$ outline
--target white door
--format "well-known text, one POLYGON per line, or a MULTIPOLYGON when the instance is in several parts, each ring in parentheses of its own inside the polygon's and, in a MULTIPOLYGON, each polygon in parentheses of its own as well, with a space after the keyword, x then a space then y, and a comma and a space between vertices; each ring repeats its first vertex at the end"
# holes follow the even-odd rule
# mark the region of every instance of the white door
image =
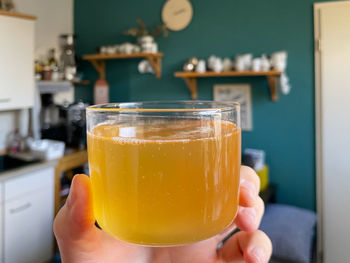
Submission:
POLYGON ((325 263, 344 263, 349 262, 350 244, 350 212, 348 208, 350 203, 350 122, 350 2, 334 2, 315 4, 315 42, 316 98, 316 127, 317 161, 317 192, 318 212, 320 217, 319 240, 319 248, 323 249, 323 258, 325 263))
POLYGON ((53 219, 53 199, 52 190, 47 187, 30 193, 23 195, 18 198, 5 203, 4 222, 5 229, 4 230, 4 263, 40 263, 49 261, 52 257, 53 245, 52 225, 53 219))

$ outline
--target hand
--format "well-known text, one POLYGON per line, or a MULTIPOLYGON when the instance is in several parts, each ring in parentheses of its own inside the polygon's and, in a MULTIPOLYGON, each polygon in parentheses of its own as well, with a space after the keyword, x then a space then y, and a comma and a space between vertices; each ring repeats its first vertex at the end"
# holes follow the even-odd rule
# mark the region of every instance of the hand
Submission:
POLYGON ((230 228, 224 233, 200 242, 184 246, 159 248, 138 246, 120 241, 95 227, 92 206, 92 192, 89 178, 85 175, 76 175, 73 180, 70 193, 66 203, 59 212, 54 223, 54 232, 60 249, 62 260, 65 263, 155 263, 214 263, 235 262, 264 263, 268 261, 272 251, 272 246, 268 237, 261 231, 257 229, 260 223, 264 209, 264 205, 258 193, 260 183, 256 174, 251 168, 241 166, 240 205, 236 219, 230 228), (224 237, 236 227, 242 230, 234 235, 217 251, 217 247, 224 237))

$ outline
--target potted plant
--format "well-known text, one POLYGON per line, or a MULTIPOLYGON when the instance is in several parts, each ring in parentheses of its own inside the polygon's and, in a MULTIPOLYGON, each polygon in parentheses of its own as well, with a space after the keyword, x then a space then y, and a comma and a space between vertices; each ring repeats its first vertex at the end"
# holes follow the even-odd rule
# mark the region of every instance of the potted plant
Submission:
POLYGON ((162 35, 165 37, 168 35, 168 31, 166 26, 163 24, 157 25, 153 30, 149 31, 146 26, 142 19, 137 19, 137 21, 136 21, 138 25, 139 26, 131 28, 125 31, 124 32, 125 35, 136 37, 138 45, 141 47, 141 51, 146 52, 156 53, 158 50, 158 46, 156 42, 154 40, 155 37, 162 35))

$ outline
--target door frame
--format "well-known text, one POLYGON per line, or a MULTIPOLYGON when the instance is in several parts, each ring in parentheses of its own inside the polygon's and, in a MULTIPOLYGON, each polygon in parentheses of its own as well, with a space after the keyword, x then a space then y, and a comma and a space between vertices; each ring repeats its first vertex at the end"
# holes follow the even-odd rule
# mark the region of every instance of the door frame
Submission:
POLYGON ((323 262, 323 180, 322 157, 322 113, 321 80, 321 56, 320 52, 321 48, 320 31, 320 25, 321 9, 326 3, 314 4, 314 59, 315 67, 314 65, 315 75, 315 140, 316 162, 316 198, 317 224, 317 263, 323 262))
POLYGON ((324 188, 323 181, 323 151, 322 114, 322 65, 321 54, 322 50, 321 21, 321 10, 330 6, 345 4, 349 5, 349 1, 336 1, 332 2, 314 3, 314 52, 315 96, 315 140, 316 162, 316 206, 318 223, 317 224, 317 262, 319 263, 323 262, 324 244, 323 217, 323 202, 324 204, 323 195, 324 188))

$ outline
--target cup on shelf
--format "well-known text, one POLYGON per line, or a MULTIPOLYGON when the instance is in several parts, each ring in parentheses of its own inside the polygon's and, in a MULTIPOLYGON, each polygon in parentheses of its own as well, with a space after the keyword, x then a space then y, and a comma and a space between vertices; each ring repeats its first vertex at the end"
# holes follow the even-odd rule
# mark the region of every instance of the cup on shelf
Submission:
POLYGON ((107 46, 101 46, 100 49, 100 53, 102 54, 106 54, 107 52, 107 46))
POLYGON ((264 71, 269 71, 271 67, 270 61, 269 60, 265 54, 263 54, 261 58, 261 70, 264 71))
POLYGON ((106 53, 109 54, 113 54, 117 53, 117 50, 115 46, 110 46, 106 47, 106 53))
POLYGON ((235 69, 238 71, 242 71, 246 70, 245 63, 244 57, 243 59, 241 56, 237 56, 235 59, 235 69))
POLYGON ((134 45, 133 52, 134 53, 139 53, 141 50, 140 46, 136 45, 134 45))
POLYGON ((285 51, 278 51, 280 52, 276 52, 271 55, 271 64, 273 67, 275 69, 283 72, 284 71, 285 71, 287 64, 287 52, 285 51))
POLYGON ((199 60, 196 67, 195 71, 199 73, 203 73, 206 72, 206 64, 205 60, 199 60))
POLYGON ((158 45, 155 41, 154 43, 153 41, 152 46, 150 50, 151 50, 151 53, 157 53, 158 51, 158 45))
POLYGON ((186 72, 190 72, 194 71, 195 67, 194 65, 188 62, 186 62, 183 66, 183 70, 186 72))
POLYGON ((217 58, 213 65, 213 72, 214 70, 217 74, 218 73, 222 72, 224 67, 223 64, 222 60, 221 58, 217 58))
POLYGON ((231 60, 232 59, 230 59, 226 57, 225 59, 224 57, 223 64, 223 69, 224 71, 228 71, 232 70, 233 64, 231 60))
POLYGON ((216 56, 212 55, 208 58, 207 62, 208 68, 212 70, 213 70, 213 66, 217 58, 216 56))
POLYGON ((124 46, 124 52, 127 54, 131 54, 133 52, 134 46, 133 44, 129 43, 125 43, 124 46))
POLYGON ((224 67, 222 59, 219 57, 217 57, 213 55, 208 58, 208 67, 211 71, 212 70, 217 73, 222 72, 224 67))
POLYGON ((137 43, 141 46, 145 44, 153 43, 154 42, 154 38, 151 36, 147 35, 145 36, 140 36, 137 41, 139 42, 137 43))
POLYGON ((252 71, 259 72, 257 71, 261 71, 262 62, 261 58, 254 58, 252 61, 252 71))

